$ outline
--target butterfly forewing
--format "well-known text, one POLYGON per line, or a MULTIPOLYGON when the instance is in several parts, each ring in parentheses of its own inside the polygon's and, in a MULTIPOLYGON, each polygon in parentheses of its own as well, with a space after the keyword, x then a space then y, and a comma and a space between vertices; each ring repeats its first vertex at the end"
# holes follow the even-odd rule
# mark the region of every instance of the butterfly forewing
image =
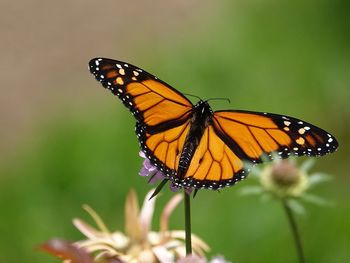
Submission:
POLYGON ((101 82, 104 87, 110 90, 115 95, 119 97, 127 108, 130 110, 137 120, 147 126, 151 127, 174 121, 181 119, 186 119, 187 115, 191 112, 193 105, 187 98, 167 84, 159 80, 154 76, 139 68, 124 62, 102 58, 91 59, 89 65, 89 69, 96 79, 101 82))

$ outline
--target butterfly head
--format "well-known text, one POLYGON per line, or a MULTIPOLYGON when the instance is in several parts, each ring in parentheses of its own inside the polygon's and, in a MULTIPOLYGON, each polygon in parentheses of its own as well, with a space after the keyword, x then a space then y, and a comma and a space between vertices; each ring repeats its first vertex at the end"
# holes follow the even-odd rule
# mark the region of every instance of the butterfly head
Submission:
POLYGON ((194 107, 196 113, 203 118, 211 116, 213 113, 213 112, 208 102, 207 101, 199 100, 195 106, 194 107))

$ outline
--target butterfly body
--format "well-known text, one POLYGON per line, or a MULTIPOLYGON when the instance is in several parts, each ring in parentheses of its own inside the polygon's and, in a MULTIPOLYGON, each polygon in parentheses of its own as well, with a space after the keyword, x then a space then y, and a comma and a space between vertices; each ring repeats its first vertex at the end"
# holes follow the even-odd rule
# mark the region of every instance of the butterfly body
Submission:
POLYGON ((238 110, 227 110, 213 111, 207 101, 201 100, 195 105, 180 92, 151 74, 137 67, 127 63, 110 59, 97 58, 91 60, 89 64, 90 71, 101 84, 119 98, 132 113, 136 120, 136 134, 139 140, 141 149, 152 164, 177 186, 184 187, 217 189, 232 185, 246 177, 250 170, 250 166, 278 157, 286 158, 292 155, 318 156, 333 152, 337 149, 338 143, 332 135, 320 128, 299 119, 283 115, 269 113, 238 110))
POLYGON ((187 169, 188 169, 194 153, 198 146, 205 130, 212 122, 212 118, 213 112, 209 105, 206 101, 200 100, 194 107, 191 116, 190 128, 185 140, 183 150, 180 156, 178 168, 178 177, 182 179, 186 173, 187 169))

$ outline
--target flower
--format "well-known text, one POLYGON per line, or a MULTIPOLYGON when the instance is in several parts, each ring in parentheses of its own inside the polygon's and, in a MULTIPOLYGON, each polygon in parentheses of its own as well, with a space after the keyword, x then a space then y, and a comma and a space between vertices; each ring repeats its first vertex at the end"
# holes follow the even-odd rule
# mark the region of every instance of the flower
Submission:
MULTIPOLYGON (((125 234, 121 231, 116 231, 112 232, 108 229, 99 216, 93 209, 86 205, 82 207, 88 212, 95 222, 97 227, 95 228, 80 219, 74 219, 73 223, 79 231, 85 235, 87 239, 76 242, 65 247, 66 243, 61 244, 56 242, 54 247, 50 242, 43 245, 45 250, 55 255, 68 260, 72 263, 91 263, 88 261, 81 261, 77 260, 76 254, 81 254, 86 258, 85 252, 93 258, 94 262, 106 262, 110 263, 119 262, 151 262, 176 262, 177 260, 185 258, 185 232, 182 230, 169 230, 168 222, 170 216, 176 207, 182 200, 182 195, 178 194, 172 197, 163 210, 160 220, 160 231, 151 231, 152 220, 156 198, 149 200, 153 190, 149 192, 146 196, 141 209, 140 209, 135 191, 131 190, 128 194, 125 204, 125 234), (67 251, 74 251, 68 254, 63 252, 67 251)), ((194 234, 192 234, 192 242, 193 254, 201 258, 205 258, 204 253, 209 250, 208 245, 194 234)))
POLYGON ((208 262, 205 258, 197 256, 198 255, 189 255, 184 258, 177 261, 176 263, 232 263, 230 262, 225 260, 223 256, 217 256, 212 259, 209 261, 208 262))
POLYGON ((241 189, 240 194, 256 194, 261 195, 266 198, 270 196, 287 201, 290 207, 296 212, 303 213, 304 209, 298 200, 301 200, 319 205, 329 205, 330 203, 322 198, 309 193, 309 190, 318 183, 324 182, 329 180, 331 176, 321 173, 317 173, 309 174, 308 172, 314 163, 314 159, 308 159, 299 166, 294 159, 277 160, 265 166, 262 170, 255 168, 252 174, 258 178, 260 185, 256 186, 246 186, 241 189))
MULTIPOLYGON (((144 177, 148 177, 150 178, 148 182, 151 184, 154 184, 160 181, 166 180, 168 179, 162 172, 158 170, 156 166, 155 167, 141 150, 138 155, 143 158, 144 158, 143 165, 140 170, 139 175, 144 177)), ((175 192, 179 191, 180 188, 173 183, 171 182, 169 186, 172 191, 175 192)), ((191 194, 191 193, 193 189, 189 187, 185 187, 185 190, 187 194, 191 194)))
POLYGON ((289 197, 299 197, 308 187, 308 181, 307 174, 302 170, 297 167, 295 163, 288 160, 281 160, 274 163, 270 166, 266 166, 262 171, 260 175, 260 182, 262 186, 266 191, 271 193, 277 196, 282 198, 289 197))
POLYGON ((226 261, 226 260, 223 256, 219 255, 211 259, 210 263, 230 263, 232 262, 226 261))
POLYGON ((93 263, 93 260, 89 254, 84 250, 67 241, 59 239, 53 239, 43 244, 39 247, 40 249, 53 255, 57 257, 65 260, 65 262, 80 263, 93 263))
POLYGON ((160 171, 153 165, 152 165, 150 161, 142 151, 140 151, 139 154, 143 159, 144 157, 143 165, 139 173, 140 176, 149 177, 150 177, 149 182, 149 183, 153 184, 161 180, 166 179, 165 175, 160 171))
POLYGON ((189 255, 184 258, 177 261, 176 263, 207 263, 207 260, 204 258, 200 257, 196 255, 189 255))

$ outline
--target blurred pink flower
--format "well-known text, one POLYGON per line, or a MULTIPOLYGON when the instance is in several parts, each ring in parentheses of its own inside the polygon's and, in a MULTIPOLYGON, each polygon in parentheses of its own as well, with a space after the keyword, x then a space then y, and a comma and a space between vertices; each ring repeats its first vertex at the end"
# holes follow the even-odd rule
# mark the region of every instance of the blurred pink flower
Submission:
POLYGON ((189 255, 177 261, 176 263, 207 263, 207 260, 205 258, 197 256, 198 255, 189 255))
POLYGON ((68 262, 73 263, 94 263, 92 258, 90 256, 86 251, 67 241, 59 239, 52 239, 39 246, 39 250, 40 249, 51 254, 68 262))
POLYGON ((189 255, 177 261, 176 263, 230 263, 230 262, 225 260, 223 256, 217 256, 212 259, 213 260, 208 261, 205 257, 201 257, 197 255, 189 255))
POLYGON ((231 263, 231 262, 226 260, 223 256, 219 255, 211 259, 212 260, 208 263, 231 263))
MULTIPOLYGON (((117 260, 121 262, 151 262, 172 262, 185 257, 185 232, 182 230, 169 230, 169 218, 176 207, 182 200, 182 195, 178 194, 172 197, 163 210, 160 219, 160 230, 157 232, 151 230, 153 214, 155 205, 156 198, 149 199, 154 190, 151 190, 146 196, 140 210, 137 197, 135 190, 128 193, 125 205, 125 233, 118 231, 113 232, 109 231, 97 213, 87 205, 82 206, 96 222, 97 229, 88 224, 80 219, 74 219, 73 223, 88 239, 76 242, 75 241, 74 246, 87 252, 89 255, 94 256, 94 262, 113 262, 110 260, 117 260)), ((194 254, 204 257, 204 253, 209 250, 208 245, 196 236, 192 234, 192 242, 194 254)))

